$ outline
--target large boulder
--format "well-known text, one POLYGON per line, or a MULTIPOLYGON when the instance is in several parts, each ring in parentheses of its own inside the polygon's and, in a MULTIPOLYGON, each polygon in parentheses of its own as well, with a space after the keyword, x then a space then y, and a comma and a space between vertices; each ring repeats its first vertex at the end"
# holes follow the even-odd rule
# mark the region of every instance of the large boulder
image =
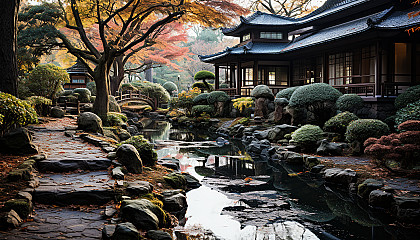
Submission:
POLYGON ((357 176, 356 172, 350 169, 330 168, 331 169, 326 169, 324 172, 324 178, 326 182, 341 185, 348 185, 353 182, 356 182, 357 178, 357 176))
POLYGON ((147 238, 153 240, 172 240, 172 238, 170 234, 166 232, 159 230, 151 230, 147 232, 146 235, 147 238))
POLYGON ((358 192, 357 192, 360 197, 367 199, 369 198, 370 194, 373 190, 376 190, 382 188, 384 184, 381 181, 373 179, 366 179, 364 182, 358 185, 358 192))
POLYGON ((148 200, 146 199, 138 199, 134 200, 126 200, 122 202, 121 214, 121 218, 134 224, 138 228, 144 230, 156 230, 160 227, 164 227, 170 224, 170 220, 163 210, 148 200))
POLYGON ((187 206, 187 202, 186 197, 183 193, 182 191, 176 190, 167 190, 162 193, 163 197, 163 199, 164 209, 168 211, 169 212, 177 212, 182 210, 186 208, 187 206))
POLYGON ((30 154, 37 154, 38 152, 38 148, 32 142, 32 137, 29 131, 25 128, 17 128, 3 135, 4 136, 0 138, 0 152, 6 153, 23 154, 21 155, 30 154))
POLYGON ((126 190, 130 195, 131 196, 139 196, 150 193, 153 191, 153 185, 150 183, 146 181, 138 181, 134 182, 129 182, 127 187, 126 190))
POLYGON ((102 121, 100 117, 95 114, 91 112, 85 112, 80 114, 77 120, 79 130, 80 129, 89 132, 99 133, 103 133, 102 121))
POLYGON ((121 223, 116 226, 114 233, 112 236, 112 240, 138 240, 140 239, 140 235, 136 228, 132 223, 128 222, 123 222, 125 223, 121 223))
POLYGON ((289 134, 293 132, 298 129, 298 127, 285 124, 281 124, 283 125, 278 125, 273 128, 270 128, 267 137, 270 142, 275 142, 279 140, 283 139, 286 134, 289 134))
POLYGON ((335 156, 339 156, 343 155, 343 150, 350 147, 345 143, 340 143, 328 142, 330 141, 323 139, 325 140, 321 140, 321 142, 319 146, 316 151, 317 154, 320 155, 335 156))
POLYGON ((127 171, 131 173, 142 173, 143 167, 142 161, 139 154, 137 150, 133 145, 129 144, 123 144, 116 150, 117 160, 125 167, 126 167, 127 171))
POLYGON ((394 200, 392 194, 384 191, 382 190, 374 190, 370 192, 369 197, 369 205, 373 207, 380 208, 389 208, 393 206, 394 202, 394 200))
POLYGON ((54 107, 50 109, 52 110, 51 111, 50 113, 51 117, 58 118, 63 118, 65 114, 65 111, 59 107, 54 107))

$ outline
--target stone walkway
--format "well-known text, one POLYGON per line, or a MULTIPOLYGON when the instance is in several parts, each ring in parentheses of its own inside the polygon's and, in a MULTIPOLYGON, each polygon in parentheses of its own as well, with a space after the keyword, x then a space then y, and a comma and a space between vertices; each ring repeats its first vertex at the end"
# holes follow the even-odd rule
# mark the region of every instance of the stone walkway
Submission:
POLYGON ((33 142, 39 147, 40 151, 47 155, 47 159, 37 163, 39 171, 39 178, 40 186, 33 191, 34 209, 33 221, 24 222, 18 229, 7 232, 0 232, 0 239, 101 239, 101 230, 107 221, 102 218, 101 211, 105 209, 105 204, 113 199, 113 182, 109 178, 106 169, 110 166, 111 162, 100 148, 87 143, 78 138, 72 138, 65 136, 64 131, 75 126, 76 120, 65 118, 34 127, 34 137, 33 142), (84 211, 70 209, 94 209, 84 211), (90 208, 90 205, 99 205, 99 207, 90 208), (71 208, 64 208, 71 204, 71 208))

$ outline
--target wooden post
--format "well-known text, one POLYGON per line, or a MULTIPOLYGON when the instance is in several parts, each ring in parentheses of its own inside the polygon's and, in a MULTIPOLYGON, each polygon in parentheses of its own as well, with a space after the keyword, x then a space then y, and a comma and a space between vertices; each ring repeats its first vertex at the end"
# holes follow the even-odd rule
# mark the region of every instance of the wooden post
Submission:
POLYGON ((219 89, 220 83, 219 71, 219 67, 216 63, 215 66, 215 90, 219 89))
POLYGON ((375 76, 375 87, 373 95, 375 95, 374 96, 383 94, 382 92, 381 94, 382 78, 382 63, 381 46, 379 40, 376 45, 376 57, 375 76))
POLYGON ((258 61, 254 61, 253 70, 253 85, 256 86, 258 85, 258 61))
POLYGON ((235 75, 235 64, 230 63, 229 65, 230 75, 229 84, 229 88, 233 88, 234 87, 235 75))
POLYGON ((242 78, 242 73, 241 62, 238 61, 237 64, 238 71, 237 72, 237 83, 236 94, 239 96, 241 96, 242 78))

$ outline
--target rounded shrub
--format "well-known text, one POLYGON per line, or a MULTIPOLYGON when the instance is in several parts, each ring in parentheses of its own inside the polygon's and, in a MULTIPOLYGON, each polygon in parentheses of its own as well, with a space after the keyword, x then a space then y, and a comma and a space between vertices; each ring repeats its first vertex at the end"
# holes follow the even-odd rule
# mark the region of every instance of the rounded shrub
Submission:
POLYGON ((295 86, 297 87, 291 87, 284 89, 280 91, 276 94, 276 98, 287 98, 285 99, 290 100, 291 97, 294 92, 298 87, 299 89, 299 86, 295 86))
POLYGON ((153 83, 146 81, 137 81, 132 83, 133 86, 137 88, 143 94, 150 97, 150 98, 155 99, 160 103, 167 103, 170 99, 171 97, 167 91, 161 85, 157 83, 153 83))
POLYGON ((202 91, 207 90, 207 88, 205 84, 206 83, 200 82, 195 82, 192 86, 192 88, 197 88, 201 90, 202 91))
POLYGON ((104 122, 104 126, 120 126, 125 123, 126 123, 128 119, 127 118, 124 114, 117 112, 110 112, 107 114, 107 118, 104 122))
POLYGON ((293 132, 291 136, 293 141, 301 145, 303 145, 307 146, 317 144, 315 143, 323 138, 323 132, 322 130, 319 126, 307 124, 293 132))
POLYGON ((38 96, 32 96, 26 99, 26 100, 36 111, 38 115, 47 116, 48 114, 49 107, 52 105, 52 100, 49 99, 44 97, 38 96))
POLYGON ((363 99, 358 95, 356 94, 344 94, 337 99, 336 104, 337 109, 344 112, 344 111, 348 111, 353 112, 362 108, 364 103, 363 99))
POLYGON ((0 115, 2 119, 2 123, 0 125, 0 135, 3 134, 17 126, 24 126, 33 123, 37 123, 38 119, 35 109, 29 104, 27 102, 15 97, 15 96, 6 93, 0 92, 0 115))
POLYGON ((143 165, 148 166, 153 166, 156 164, 157 160, 157 154, 154 149, 152 144, 146 139, 141 135, 137 135, 130 138, 118 144, 118 146, 122 145, 123 144, 130 144, 134 146, 137 150, 142 160, 143 165))
POLYGON ((402 123, 408 120, 420 120, 420 100, 413 103, 408 104, 407 106, 402 108, 397 111, 395 119, 396 128, 402 123))
POLYGON ((209 71, 203 70, 198 72, 197 72, 194 77, 194 80, 202 80, 211 79, 215 79, 215 77, 214 73, 213 73, 209 71))
POLYGON ((178 88, 176 84, 172 82, 168 81, 169 82, 166 82, 162 85, 164 89, 165 88, 172 96, 173 92, 179 91, 178 90, 178 88))
POLYGON ((353 121, 347 126, 346 133, 345 132, 346 141, 349 142, 360 141, 358 142, 362 143, 367 139, 371 137, 376 138, 389 134, 390 131, 388 125, 383 122, 379 120, 373 119, 361 119, 353 121))
POLYGON ((92 82, 88 82, 86 85, 86 88, 90 90, 88 91, 90 91, 92 96, 96 96, 97 91, 96 90, 96 83, 94 81, 90 81, 92 82))
POLYGON ((208 100, 209 93, 202 93, 200 94, 193 99, 193 103, 196 105, 204 105, 208 103, 207 98, 208 100))
POLYGON ((338 134, 344 135, 346 131, 347 127, 351 122, 359 119, 355 114, 348 112, 344 112, 338 114, 327 121, 324 126, 324 131, 329 132, 340 133, 338 134))
POLYGON ((317 102, 327 102, 325 101, 335 102, 339 97, 344 95, 336 89, 329 85, 324 83, 313 83, 315 84, 306 85, 302 86, 295 90, 290 99, 289 105, 293 107, 300 106, 305 106, 310 105, 317 102))
POLYGON ((213 105, 197 105, 192 107, 192 114, 195 116, 199 116, 203 113, 206 113, 210 115, 213 115, 215 110, 213 105))
POLYGON ((403 131, 420 131, 420 121, 418 120, 409 120, 402 123, 398 126, 398 130, 403 131))
POLYGON ((274 100, 274 95, 269 87, 265 85, 258 85, 254 87, 254 88, 251 92, 251 97, 260 98, 266 98, 272 100, 274 100))
POLYGON ((212 104, 216 102, 226 102, 230 100, 230 97, 225 92, 221 91, 214 91, 210 93, 209 94, 207 100, 209 104, 212 104))
POLYGON ((395 105, 396 109, 400 109, 406 107, 408 104, 413 103, 420 100, 420 85, 416 85, 409 88, 403 93, 398 96, 395 100, 395 105))
POLYGON ((56 97, 56 94, 60 91, 62 84, 66 83, 70 81, 69 75, 66 70, 57 66, 53 64, 47 64, 43 65, 38 65, 35 69, 31 71, 28 77, 28 81, 26 81, 27 86, 30 92, 37 96, 40 96, 52 99, 56 97))
POLYGON ((78 95, 79 93, 78 98, 81 103, 89 103, 90 101, 91 93, 89 89, 85 88, 77 88, 73 90, 73 94, 77 93, 78 95))

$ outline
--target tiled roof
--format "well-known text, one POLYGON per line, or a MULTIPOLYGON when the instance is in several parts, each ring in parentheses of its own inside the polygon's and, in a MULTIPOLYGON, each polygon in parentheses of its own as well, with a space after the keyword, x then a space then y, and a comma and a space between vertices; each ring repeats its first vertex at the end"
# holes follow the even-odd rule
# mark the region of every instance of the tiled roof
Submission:
POLYGON ((78 60, 77 59, 76 64, 75 64, 66 70, 69 73, 87 73, 88 71, 84 64, 78 60))
POLYGON ((413 26, 418 25, 420 25, 420 16, 409 18, 408 17, 408 13, 415 11, 420 11, 420 6, 417 6, 417 7, 405 10, 406 11, 395 11, 382 21, 374 26, 375 28, 384 29, 406 29, 413 26))

